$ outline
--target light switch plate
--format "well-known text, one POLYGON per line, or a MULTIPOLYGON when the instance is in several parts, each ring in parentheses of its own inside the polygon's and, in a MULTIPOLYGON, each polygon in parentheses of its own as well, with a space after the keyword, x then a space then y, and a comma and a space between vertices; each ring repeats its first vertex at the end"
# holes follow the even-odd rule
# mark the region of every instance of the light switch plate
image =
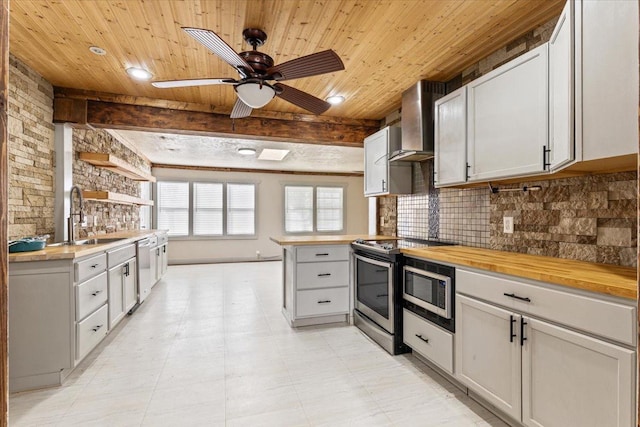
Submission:
POLYGON ((514 226, 513 217, 503 217, 503 229, 504 233, 512 234, 514 231, 514 226))

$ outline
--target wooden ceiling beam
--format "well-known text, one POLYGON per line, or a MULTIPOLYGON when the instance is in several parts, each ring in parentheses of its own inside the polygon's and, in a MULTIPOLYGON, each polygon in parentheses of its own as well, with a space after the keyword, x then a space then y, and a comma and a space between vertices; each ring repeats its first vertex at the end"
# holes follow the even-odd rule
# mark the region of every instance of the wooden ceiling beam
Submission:
POLYGON ((81 127, 133 130, 157 132, 284 141, 339 146, 362 147, 364 138, 380 129, 380 122, 376 120, 364 120, 260 111, 254 111, 251 117, 231 121, 227 113, 213 112, 214 107, 148 98, 139 99, 135 97, 63 88, 55 88, 54 109, 54 123, 72 123, 81 127))

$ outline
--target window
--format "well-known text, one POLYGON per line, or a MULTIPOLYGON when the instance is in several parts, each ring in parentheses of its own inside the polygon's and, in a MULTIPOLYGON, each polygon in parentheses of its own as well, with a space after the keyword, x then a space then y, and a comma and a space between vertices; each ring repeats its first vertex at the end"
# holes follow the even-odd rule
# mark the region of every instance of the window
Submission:
POLYGON ((222 237, 227 236, 254 236, 256 232, 256 184, 245 184, 210 182, 162 182, 157 183, 157 222, 158 228, 169 229, 169 235, 174 236, 222 237))
POLYGON ((193 235, 202 235, 219 236, 223 235, 223 184, 219 183, 193 183, 193 235))
POLYGON ((227 184, 227 235, 255 235, 255 186, 252 184, 227 184))
POLYGON ((305 186, 285 185, 285 232, 290 233, 313 232, 338 232, 344 229, 344 187, 312 186, 305 186))
POLYGON ((159 229, 169 229, 168 235, 173 236, 185 236, 189 234, 189 183, 185 182, 158 182, 157 187, 157 202, 158 206, 157 211, 157 221, 159 229))

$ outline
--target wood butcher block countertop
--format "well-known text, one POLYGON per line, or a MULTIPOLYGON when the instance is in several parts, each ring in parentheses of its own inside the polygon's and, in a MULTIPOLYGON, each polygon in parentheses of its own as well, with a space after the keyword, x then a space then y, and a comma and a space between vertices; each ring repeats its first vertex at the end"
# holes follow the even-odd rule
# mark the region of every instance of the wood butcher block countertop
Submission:
POLYGON ((119 238, 123 239, 116 242, 102 244, 65 246, 48 246, 41 250, 26 252, 9 253, 8 259, 10 263, 15 262, 42 261, 72 259, 78 258, 97 253, 129 243, 132 243, 144 238, 152 236, 158 233, 164 233, 168 230, 134 230, 104 234, 88 237, 89 239, 94 238, 119 238))
POLYGON ((438 246, 418 249, 403 249, 402 252, 406 255, 438 261, 536 280, 625 298, 633 299, 637 298, 637 273, 635 268, 617 266, 557 258, 500 251, 479 248, 460 246, 438 246))
POLYGON ((270 240, 282 246, 297 245, 323 245, 344 244, 348 244, 358 239, 371 240, 397 240, 397 237, 378 235, 304 235, 300 236, 287 236, 271 237, 270 240))

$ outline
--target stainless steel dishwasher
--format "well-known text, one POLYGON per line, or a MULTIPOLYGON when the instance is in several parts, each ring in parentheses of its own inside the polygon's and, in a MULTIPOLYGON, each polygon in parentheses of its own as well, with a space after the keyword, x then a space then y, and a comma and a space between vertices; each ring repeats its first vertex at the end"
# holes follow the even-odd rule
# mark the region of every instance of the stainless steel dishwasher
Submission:
POLYGON ((142 303, 149 294, 151 289, 152 282, 151 261, 150 251, 151 243, 150 239, 146 238, 138 241, 137 246, 138 268, 138 304, 142 303))

